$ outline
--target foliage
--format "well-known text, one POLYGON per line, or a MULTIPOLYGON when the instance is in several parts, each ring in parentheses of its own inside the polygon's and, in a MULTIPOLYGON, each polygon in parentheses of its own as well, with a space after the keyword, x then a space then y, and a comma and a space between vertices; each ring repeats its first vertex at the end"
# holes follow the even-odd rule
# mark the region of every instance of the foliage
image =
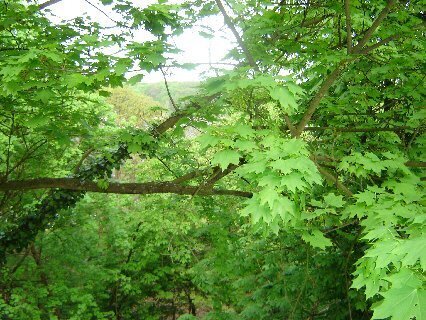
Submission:
MULTIPOLYGON (((0 319, 12 319, 230 319, 424 319, 426 306, 425 277, 426 257, 424 171, 425 137, 424 84, 425 44, 424 3, 420 1, 251 1, 188 1, 177 5, 163 1, 139 7, 123 0, 101 1, 100 7, 118 14, 113 27, 101 25, 84 16, 56 23, 49 19, 49 8, 56 0, 39 5, 31 1, 0 1, 0 146, 0 319), (200 84, 139 84, 144 72, 161 71, 177 66, 173 37, 206 21, 204 17, 220 15, 235 39, 235 47, 226 57, 237 64, 233 70, 215 69, 217 76, 200 84), (150 34, 144 42, 133 41, 141 29, 150 34)), ((203 34, 211 38, 216 31, 204 25, 203 34)))

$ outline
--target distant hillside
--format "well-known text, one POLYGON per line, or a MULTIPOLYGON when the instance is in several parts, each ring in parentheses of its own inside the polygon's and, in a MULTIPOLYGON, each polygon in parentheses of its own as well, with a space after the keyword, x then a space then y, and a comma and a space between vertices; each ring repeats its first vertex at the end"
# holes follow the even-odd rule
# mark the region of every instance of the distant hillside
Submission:
MULTIPOLYGON (((134 86, 134 89, 138 92, 150 97, 157 101, 163 106, 170 108, 172 107, 164 82, 158 82, 156 83, 140 83, 134 86)), ((169 82, 168 85, 172 96, 176 103, 178 103, 180 99, 194 94, 197 92, 199 84, 198 82, 169 82)))

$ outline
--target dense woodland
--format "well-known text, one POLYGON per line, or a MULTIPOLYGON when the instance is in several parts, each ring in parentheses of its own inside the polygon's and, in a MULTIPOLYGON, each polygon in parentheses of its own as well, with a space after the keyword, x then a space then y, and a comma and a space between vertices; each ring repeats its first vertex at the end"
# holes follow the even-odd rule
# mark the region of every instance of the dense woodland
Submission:
POLYGON ((223 0, 163 1, 89 0, 100 14, 108 16, 112 25, 106 26, 82 14, 77 18, 61 22, 48 12, 61 0, 39 1, 1 0, 0 7, 0 320, 70 319, 147 319, 266 320, 361 319, 426 320, 426 287, 425 106, 425 1, 397 0, 223 0), (215 64, 213 76, 196 83, 177 83, 166 80, 175 68, 197 68, 196 64, 178 62, 174 38, 189 28, 210 39, 218 32, 206 23, 211 16, 220 16, 234 46, 225 59, 226 69, 215 64), (162 71, 165 81, 157 84, 140 83, 146 72, 162 71), (134 41, 141 30, 151 35, 144 42, 134 41))

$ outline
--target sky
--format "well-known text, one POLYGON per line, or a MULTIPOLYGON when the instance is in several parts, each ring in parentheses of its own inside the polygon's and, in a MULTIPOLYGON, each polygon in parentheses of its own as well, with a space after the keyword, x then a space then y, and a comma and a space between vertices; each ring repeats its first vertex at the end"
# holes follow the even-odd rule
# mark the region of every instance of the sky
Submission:
MULTIPOLYGON (((168 81, 199 81, 208 76, 212 76, 215 72, 209 67, 209 62, 215 63, 226 62, 231 62, 222 60, 227 52, 234 47, 234 39, 231 32, 224 25, 223 18, 219 16, 204 18, 203 23, 216 31, 212 39, 207 39, 199 35, 197 30, 187 30, 181 35, 173 39, 174 44, 183 52, 177 54, 176 59, 179 63, 198 63, 202 64, 194 70, 185 70, 173 68, 169 68, 166 72, 168 81)), ((63 0, 49 7, 52 15, 51 20, 56 21, 65 20, 74 18, 86 13, 95 21, 105 26, 111 26, 113 22, 109 19, 114 17, 114 13, 104 6, 97 0, 90 0, 90 2, 83 0, 63 0), (108 17, 89 3, 101 8, 109 16, 108 17)), ((159 72, 152 72, 144 77, 143 82, 158 82, 163 81, 163 75, 159 72)), ((146 33, 142 31, 136 34, 135 41, 145 41, 149 38, 146 33)), ((145 5, 156 2, 151 0, 138 1, 134 0, 135 3, 142 3, 145 5)), ((229 68, 226 64, 217 66, 229 68)), ((169 2, 176 2, 177 0, 169 2)))

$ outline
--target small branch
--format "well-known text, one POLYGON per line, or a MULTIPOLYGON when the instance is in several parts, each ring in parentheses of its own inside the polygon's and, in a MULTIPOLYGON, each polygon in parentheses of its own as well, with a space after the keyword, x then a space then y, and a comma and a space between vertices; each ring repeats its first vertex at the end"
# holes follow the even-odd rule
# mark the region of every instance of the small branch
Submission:
POLYGON ((336 132, 396 132, 404 130, 415 130, 414 128, 407 126, 398 126, 400 127, 386 128, 378 128, 370 127, 372 128, 352 127, 354 128, 349 127, 345 128, 339 127, 306 127, 302 130, 307 131, 324 131, 328 130, 336 132))
POLYGON ((10 273, 13 274, 14 274, 23 263, 29 254, 30 252, 30 248, 27 248, 22 256, 11 270, 10 273))
POLYGON ((111 16, 101 9, 87 0, 84 0, 85 2, 100 12, 110 20, 116 24, 120 24, 119 22, 111 18, 111 16))
POLYGON ((193 195, 196 191, 198 195, 224 195, 244 197, 251 197, 253 193, 243 191, 206 188, 204 186, 200 188, 195 186, 184 186, 171 182, 156 182, 134 183, 109 183, 107 188, 102 188, 92 181, 82 181, 78 179, 70 178, 40 178, 36 179, 11 181, 0 183, 0 191, 19 190, 51 189, 58 188, 67 190, 82 191, 101 193, 128 194, 162 194, 169 193, 183 195, 193 195))
POLYGON ((404 164, 408 167, 419 168, 426 168, 426 162, 418 161, 408 161, 404 164))
POLYGON ((203 187, 206 188, 210 188, 218 181, 224 177, 229 174, 236 169, 239 165, 235 165, 231 164, 223 171, 218 167, 214 168, 214 173, 210 178, 204 185, 203 187))
POLYGON ((388 37, 372 45, 368 46, 363 49, 358 51, 357 53, 360 54, 366 54, 390 42, 391 41, 398 39, 402 37, 401 35, 395 35, 388 37))
POLYGON ((325 14, 325 15, 302 21, 301 26, 304 27, 312 27, 317 25, 326 19, 332 16, 332 14, 325 14))
POLYGON ((388 0, 387 4, 383 10, 380 13, 372 24, 370 28, 365 32, 364 36, 353 49, 352 52, 357 54, 359 50, 360 52, 364 46, 371 38, 373 34, 379 26, 389 13, 394 5, 395 5, 397 1, 395 0, 388 0))
POLYGON ((73 174, 77 174, 79 171, 81 166, 85 160, 94 150, 94 148, 89 148, 89 149, 85 151, 81 158, 75 167, 75 168, 73 172, 75 173, 73 174))
POLYGON ((345 0, 344 4, 345 10, 346 22, 347 42, 347 54, 350 54, 352 50, 352 30, 351 23, 350 4, 350 0, 345 0))
POLYGON ((154 156, 163 164, 163 166, 176 178, 178 178, 174 171, 169 167, 171 166, 168 166, 166 162, 163 160, 157 155, 154 156))
MULTIPOLYGON (((324 162, 333 162, 337 163, 341 161, 340 159, 333 158, 328 156, 314 155, 316 156, 312 156, 314 160, 315 163, 315 161, 324 162)), ((405 166, 415 168, 425 168, 426 166, 426 162, 420 161, 411 161, 411 160, 404 163, 405 166)))
POLYGON ((318 170, 325 178, 327 180, 331 183, 335 185, 337 189, 343 193, 345 195, 352 198, 353 194, 344 184, 339 181, 337 177, 336 177, 331 173, 327 170, 323 168, 323 167, 319 165, 314 161, 318 169, 318 170))
POLYGON ((284 114, 284 119, 287 126, 291 134, 291 136, 295 136, 296 134, 296 130, 289 117, 287 114, 284 114))
POLYGON ((199 170, 195 171, 192 171, 177 178, 173 180, 172 179, 172 183, 178 184, 181 183, 192 180, 193 179, 197 177, 201 176, 205 174, 207 170, 199 170))
POLYGON ((10 130, 8 137, 8 143, 6 159, 6 167, 5 178, 6 180, 10 172, 9 170, 10 164, 10 154, 11 144, 11 140, 13 133, 14 130, 15 116, 16 115, 12 114, 12 120, 10 130))
POLYGON ((160 70, 163 75, 163 77, 167 93, 171 103, 175 111, 177 111, 179 110, 171 94, 166 77, 166 75, 163 69, 163 68, 160 67, 160 70))
POLYGON ((256 70, 258 70, 258 68, 253 57, 249 51, 243 40, 236 29, 230 17, 227 13, 221 1, 219 0, 215 0, 216 3, 224 18, 224 21, 233 34, 239 46, 240 46, 244 53, 250 66, 254 68, 256 70))
POLYGON ((193 195, 194 195, 198 194, 199 190, 204 189, 211 189, 217 181, 224 177, 230 173, 236 168, 239 167, 236 165, 229 165, 224 171, 219 167, 218 166, 213 168, 213 175, 204 183, 200 184, 196 190, 193 195))

